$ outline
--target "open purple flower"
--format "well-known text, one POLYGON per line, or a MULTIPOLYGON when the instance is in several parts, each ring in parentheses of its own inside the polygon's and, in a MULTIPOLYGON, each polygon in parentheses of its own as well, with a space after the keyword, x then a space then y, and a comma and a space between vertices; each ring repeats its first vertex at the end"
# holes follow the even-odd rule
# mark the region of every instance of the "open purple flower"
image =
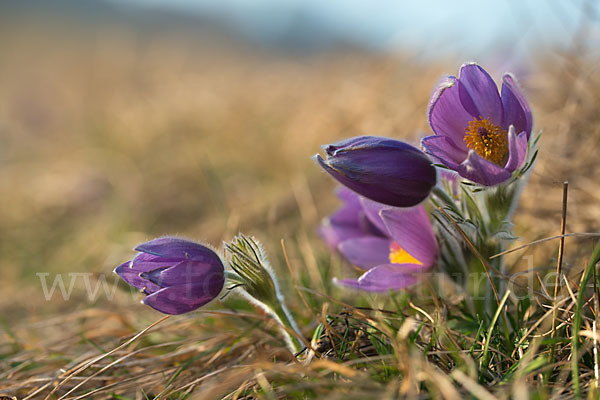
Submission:
POLYGON ((218 255, 211 249, 195 242, 175 237, 162 237, 139 245, 134 249, 140 253, 131 260, 120 265, 114 270, 122 279, 147 295, 141 302, 165 314, 180 314, 192 311, 209 302, 218 296, 224 285, 225 280, 223 263, 218 255))
POLYGON ((377 202, 398 207, 410 207, 420 203, 426 198, 436 183, 436 170, 428 156, 418 149, 406 143, 385 137, 359 136, 330 145, 324 146, 327 156, 325 160, 319 155, 315 156, 320 166, 339 182, 356 193, 377 202))
POLYGON ((514 171, 522 166, 527 154, 528 142, 532 129, 532 117, 530 108, 511 74, 504 74, 500 95, 496 85, 488 73, 477 64, 469 63, 461 67, 458 78, 451 76, 446 77, 435 90, 429 105, 428 116, 430 125, 435 135, 423 138, 421 143, 428 154, 465 178, 485 186, 492 186, 510 179, 514 171))
POLYGON ((323 222, 320 232, 325 241, 333 248, 338 250, 349 262, 366 271, 359 279, 348 279, 334 280, 337 284, 367 291, 380 292, 405 288, 418 282, 421 274, 428 271, 434 264, 437 258, 438 250, 437 244, 430 222, 423 206, 408 208, 390 207, 359 196, 345 188, 338 190, 338 196, 344 201, 344 205, 323 222))

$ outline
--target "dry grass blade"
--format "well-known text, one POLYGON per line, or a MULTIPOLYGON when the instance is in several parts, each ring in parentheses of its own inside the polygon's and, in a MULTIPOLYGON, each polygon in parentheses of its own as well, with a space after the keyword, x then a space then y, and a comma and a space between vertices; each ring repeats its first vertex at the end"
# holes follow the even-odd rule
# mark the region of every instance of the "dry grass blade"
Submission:
POLYGON ((490 259, 495 258, 515 252, 529 247, 549 241, 559 239, 573 237, 582 237, 589 238, 600 237, 600 233, 588 232, 582 233, 570 233, 562 235, 551 236, 528 243, 496 254, 490 257, 490 259))
MULTIPOLYGON (((556 275, 554 291, 554 302, 556 302, 559 290, 560 277, 562 270, 562 266, 564 251, 564 237, 566 229, 567 208, 568 198, 568 183, 566 180, 563 184, 562 213, 561 218, 561 237, 559 243, 558 258, 557 260, 556 275)), ((553 315, 551 338, 553 338, 555 333, 555 322, 556 314, 553 315)), ((555 351, 553 349, 552 353, 555 351)))
POLYGON ((285 244, 284 239, 280 240, 281 245, 287 267, 291 277, 293 284, 299 296, 307 310, 312 310, 307 301, 303 293, 299 288, 298 282, 290 262, 289 258, 285 244))
POLYGON ((498 399, 494 396, 483 387, 459 370, 454 370, 450 375, 450 377, 457 381, 469 391, 473 395, 478 399, 483 400, 496 400, 498 399))
MULTIPOLYGON (((86 363, 71 373, 54 387, 51 391, 44 399, 47 400, 59 389, 71 379, 81 372, 88 368, 92 365, 105 358, 109 356, 132 343, 151 329, 162 322, 171 317, 169 316, 165 316, 147 327, 122 344, 107 353, 101 355, 86 363)), ((66 395, 61 397, 62 400, 66 395)))

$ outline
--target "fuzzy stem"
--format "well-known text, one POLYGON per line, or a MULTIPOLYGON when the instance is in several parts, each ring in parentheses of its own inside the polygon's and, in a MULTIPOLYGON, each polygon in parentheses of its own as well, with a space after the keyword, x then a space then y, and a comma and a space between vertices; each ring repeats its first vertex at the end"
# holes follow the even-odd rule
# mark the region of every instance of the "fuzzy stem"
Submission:
POLYGON ((303 350, 304 346, 300 339, 302 336, 295 321, 286 306, 282 298, 278 298, 277 302, 271 305, 261 301, 250 295, 247 291, 240 287, 235 291, 251 303, 261 309, 278 323, 280 332, 283 336, 287 346, 291 353, 295 356, 303 350))
POLYGON ((273 312, 281 326, 280 330, 285 337, 288 347, 293 354, 296 355, 301 352, 304 347, 303 343, 300 340, 301 335, 295 321, 284 303, 280 302, 277 307, 272 308, 273 312), (291 330, 294 334, 290 334, 291 330))

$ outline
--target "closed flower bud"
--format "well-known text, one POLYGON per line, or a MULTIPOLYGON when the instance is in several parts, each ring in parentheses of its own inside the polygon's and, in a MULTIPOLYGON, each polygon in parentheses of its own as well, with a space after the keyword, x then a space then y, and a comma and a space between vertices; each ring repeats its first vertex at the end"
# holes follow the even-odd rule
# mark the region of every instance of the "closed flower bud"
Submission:
POLYGON ((436 183, 436 171, 427 155, 418 149, 404 142, 384 137, 362 136, 342 141, 331 145, 325 146, 326 158, 316 155, 316 161, 333 177, 342 184, 353 191, 369 199, 384 204, 399 207, 410 207, 418 204, 428 197, 430 192, 436 183))
POLYGON ((224 267, 220 257, 210 248, 192 241, 174 237, 162 237, 139 245, 134 249, 140 253, 129 261, 119 266, 113 271, 129 284, 135 287, 147 295, 141 302, 165 314, 180 314, 192 311, 211 301, 218 296, 224 285, 225 280, 224 267))

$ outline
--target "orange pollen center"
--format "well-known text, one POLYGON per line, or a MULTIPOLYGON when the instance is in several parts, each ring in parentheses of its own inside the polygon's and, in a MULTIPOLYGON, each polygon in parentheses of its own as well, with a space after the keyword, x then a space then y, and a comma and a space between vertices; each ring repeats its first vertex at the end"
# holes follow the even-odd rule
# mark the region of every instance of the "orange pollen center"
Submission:
POLYGON ((492 124, 489 118, 484 119, 480 117, 469 122, 469 126, 465 129, 466 133, 464 140, 468 148, 473 150, 480 156, 502 167, 506 161, 509 152, 508 147, 507 132, 499 126, 492 124))
POLYGON ((390 263, 395 264, 415 264, 422 265, 422 263, 407 252, 395 242, 390 245, 390 249, 389 257, 390 263))

